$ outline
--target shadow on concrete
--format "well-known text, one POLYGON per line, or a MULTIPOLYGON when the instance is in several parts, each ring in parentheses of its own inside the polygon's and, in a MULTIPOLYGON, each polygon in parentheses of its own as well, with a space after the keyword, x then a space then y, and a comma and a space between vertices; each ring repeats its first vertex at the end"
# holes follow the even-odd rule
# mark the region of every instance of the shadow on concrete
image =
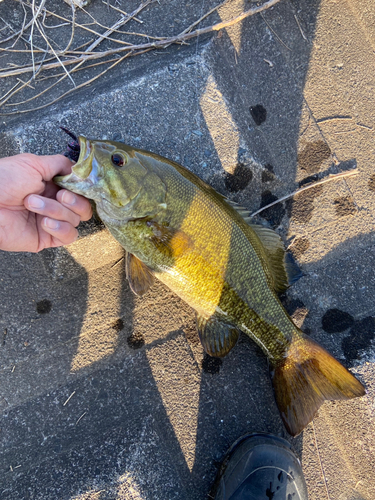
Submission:
MULTIPOLYGON (((269 187, 276 178, 281 179, 283 192, 294 191, 298 165, 298 144, 301 116, 305 106, 303 92, 315 30, 316 18, 319 11, 320 0, 299 4, 298 12, 303 12, 302 28, 307 40, 303 40, 295 18, 297 7, 294 2, 282 2, 273 9, 243 22, 240 45, 234 48, 231 32, 224 31, 214 40, 208 56, 212 70, 212 75, 230 110, 240 136, 251 149, 250 155, 263 169, 262 173, 251 171, 251 163, 246 166, 246 153, 239 144, 237 154, 238 162, 233 172, 223 176, 226 193, 242 205, 254 209, 254 191, 261 190, 260 207, 276 199, 269 187), (287 32, 288 40, 282 40, 278 34, 287 32)), ((280 420, 274 400, 265 357, 258 349, 248 345, 248 339, 242 339, 243 345, 237 346, 224 361, 219 376, 202 373, 201 389, 200 422, 197 432, 196 459, 192 473, 193 478, 198 478, 209 464, 213 471, 212 450, 218 463, 233 441, 245 433, 263 431, 283 434, 287 437, 280 420), (207 406, 207 398, 212 396, 212 389, 223 408, 222 415, 231 415, 229 421, 221 428, 217 418, 203 419, 207 406), (225 377, 222 372, 238 369, 246 373, 241 379, 241 388, 235 385, 228 388, 228 399, 222 385, 218 385, 217 378, 225 377), (208 444, 207 436, 215 437, 208 444), (252 362, 247 362, 246 355, 252 362)), ((277 205, 274 210, 262 214, 275 229, 283 220, 287 223, 287 211, 283 205, 277 205)), ((319 171, 322 162, 327 157, 312 143, 309 161, 315 158, 315 170, 307 173, 312 174, 319 171)), ((303 446, 303 434, 292 440, 295 449, 301 459, 303 446)), ((216 181, 216 187, 223 191, 222 180, 216 181)), ((293 205, 289 210, 289 217, 293 212, 293 205)))

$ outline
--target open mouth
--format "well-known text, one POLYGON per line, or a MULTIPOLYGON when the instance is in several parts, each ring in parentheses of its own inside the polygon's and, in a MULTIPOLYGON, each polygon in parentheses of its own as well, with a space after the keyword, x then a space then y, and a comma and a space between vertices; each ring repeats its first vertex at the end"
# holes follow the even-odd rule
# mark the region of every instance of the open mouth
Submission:
POLYGON ((67 150, 63 154, 70 159, 75 162, 81 163, 88 158, 91 152, 91 144, 89 140, 80 136, 78 137, 72 132, 68 129, 64 127, 60 126, 63 131, 73 139, 67 143, 67 150))
POLYGON ((70 174, 63 176, 57 176, 53 179, 56 184, 76 192, 86 189, 90 186, 94 185, 97 180, 97 164, 95 158, 92 158, 92 146, 91 141, 82 136, 78 137, 67 129, 60 127, 73 139, 67 144, 67 149, 64 155, 77 163, 72 167, 72 171, 70 174))

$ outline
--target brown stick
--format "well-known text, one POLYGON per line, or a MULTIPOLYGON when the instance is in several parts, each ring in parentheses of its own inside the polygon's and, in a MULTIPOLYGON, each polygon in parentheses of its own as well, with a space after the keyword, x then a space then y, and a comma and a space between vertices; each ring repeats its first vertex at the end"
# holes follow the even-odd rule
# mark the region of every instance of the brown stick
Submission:
POLYGON ((295 196, 301 193, 306 190, 316 187, 325 183, 337 180, 341 178, 347 177, 354 176, 358 174, 358 169, 352 169, 352 170, 336 174, 332 174, 328 176, 328 177, 317 182, 312 183, 299 189, 288 195, 286 195, 263 207, 249 215, 249 217, 253 217, 257 215, 267 209, 277 204, 295 196))

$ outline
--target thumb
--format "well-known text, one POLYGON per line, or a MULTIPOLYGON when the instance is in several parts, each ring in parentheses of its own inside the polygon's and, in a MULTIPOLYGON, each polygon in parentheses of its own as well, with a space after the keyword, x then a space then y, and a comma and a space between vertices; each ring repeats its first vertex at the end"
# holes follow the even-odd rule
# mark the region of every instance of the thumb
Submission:
POLYGON ((37 157, 37 165, 34 166, 39 170, 45 181, 49 181, 57 175, 65 175, 71 173, 71 169, 73 164, 69 159, 59 153, 58 155, 40 156, 37 157))

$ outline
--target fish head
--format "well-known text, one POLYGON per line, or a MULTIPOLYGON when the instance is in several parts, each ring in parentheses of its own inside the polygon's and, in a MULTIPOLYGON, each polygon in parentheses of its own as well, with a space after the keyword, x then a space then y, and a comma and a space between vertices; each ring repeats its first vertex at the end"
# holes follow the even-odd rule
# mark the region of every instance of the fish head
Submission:
POLYGON ((152 162, 142 162, 143 155, 138 152, 142 150, 136 150, 121 142, 102 140, 91 140, 79 135, 79 155, 77 163, 73 166, 71 174, 54 177, 54 182, 59 186, 91 199, 95 202, 101 217, 123 220, 143 217, 157 213, 165 204, 165 186, 152 167, 152 162))

